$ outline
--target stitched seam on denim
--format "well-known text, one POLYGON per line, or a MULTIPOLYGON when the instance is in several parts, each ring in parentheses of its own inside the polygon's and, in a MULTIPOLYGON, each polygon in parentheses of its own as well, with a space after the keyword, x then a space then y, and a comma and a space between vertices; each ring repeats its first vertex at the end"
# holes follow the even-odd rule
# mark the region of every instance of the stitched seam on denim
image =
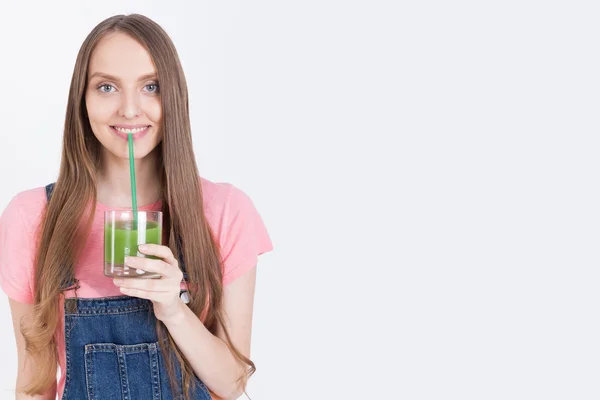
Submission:
POLYGON ((114 352, 121 351, 125 354, 134 354, 148 351, 156 347, 158 343, 153 342, 149 343, 141 343, 130 345, 118 345, 114 343, 98 343, 88 344, 85 346, 86 352, 114 352))
POLYGON ((124 310, 109 310, 111 311, 103 310, 87 310, 85 313, 80 310, 75 314, 69 314, 69 316, 73 316, 84 317, 88 316, 109 315, 117 315, 135 313, 133 312, 147 311, 152 308, 148 306, 141 306, 140 308, 124 310))
POLYGON ((88 400, 93 400, 95 399, 93 387, 92 383, 93 373, 93 364, 92 360, 93 354, 87 351, 87 347, 86 345, 85 358, 86 383, 88 398, 88 400))
POLYGON ((149 356, 150 366, 153 388, 152 390, 153 394, 153 400, 161 400, 162 396, 160 384, 160 378, 157 343, 152 343, 148 348, 149 352, 149 356))
POLYGON ((91 307, 89 305, 83 304, 79 301, 78 309, 83 310, 78 313, 96 312, 99 311, 103 311, 107 310, 111 312, 118 311, 125 311, 141 309, 150 307, 149 303, 142 304, 138 304, 126 306, 114 305, 103 305, 97 304, 91 307))
POLYGON ((62 400, 66 399, 70 381, 71 366, 70 357, 70 327, 71 323, 69 319, 65 318, 64 320, 65 330, 65 346, 66 360, 65 383, 65 387, 64 385, 62 400))
POLYGON ((130 397, 128 383, 128 379, 126 363, 125 355, 121 349, 117 347, 117 355, 119 367, 122 398, 124 400, 130 400, 130 397))

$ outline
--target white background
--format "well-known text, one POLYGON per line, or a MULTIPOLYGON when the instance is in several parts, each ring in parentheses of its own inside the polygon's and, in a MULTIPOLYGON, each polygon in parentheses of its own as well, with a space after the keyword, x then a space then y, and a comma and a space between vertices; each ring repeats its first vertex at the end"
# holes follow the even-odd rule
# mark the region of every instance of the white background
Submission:
MULTIPOLYGON (((99 2, 0 2, 0 108, 0 205, 3 209, 15 193, 54 181, 58 171, 65 106, 75 57, 87 33, 103 19, 114 14, 140 12, 156 20, 169 33, 179 51, 189 86, 195 148, 202 174, 210 180, 231 182, 250 195, 269 229, 276 251, 260 258, 256 298, 252 356, 258 369, 247 390, 254 400, 307 399, 579 399, 600 399, 599 262, 600 218, 598 109, 599 105, 598 9, 592 1, 258 1, 132 2, 107 0, 99 2)), ((7 301, 0 303, 1 398, 12 398, 16 361, 7 301)))

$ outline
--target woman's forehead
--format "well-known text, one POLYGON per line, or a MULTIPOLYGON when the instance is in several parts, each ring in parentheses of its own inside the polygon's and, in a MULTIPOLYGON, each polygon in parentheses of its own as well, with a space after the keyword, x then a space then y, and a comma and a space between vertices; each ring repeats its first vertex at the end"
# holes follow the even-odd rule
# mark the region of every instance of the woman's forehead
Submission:
POLYGON ((136 40, 130 36, 122 33, 115 33, 106 36, 99 41, 91 55, 88 71, 88 75, 91 80, 92 75, 105 75, 125 81, 137 81, 143 78, 147 78, 152 75, 157 73, 152 59, 146 48, 136 40))

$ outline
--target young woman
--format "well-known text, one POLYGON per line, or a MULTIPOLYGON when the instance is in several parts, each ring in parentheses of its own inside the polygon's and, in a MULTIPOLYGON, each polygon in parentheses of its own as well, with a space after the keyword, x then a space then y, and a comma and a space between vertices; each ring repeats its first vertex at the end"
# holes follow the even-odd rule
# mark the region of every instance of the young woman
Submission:
POLYGON ((246 381, 255 369, 249 357, 257 256, 273 249, 269 235, 249 196, 231 184, 212 182, 199 176, 194 154, 189 119, 187 86, 176 50, 167 34, 153 21, 140 15, 110 17, 92 30, 79 51, 72 78, 65 121, 62 160, 57 183, 19 193, 11 201, 0 218, 0 285, 9 298, 18 353, 17 399, 91 399, 235 399, 245 391, 246 381), (124 261, 128 267, 161 274, 159 279, 126 278, 115 279, 104 276, 104 210, 131 210, 128 137, 133 134, 139 211, 163 211, 163 245, 147 245, 139 250, 158 259, 130 257, 124 261))

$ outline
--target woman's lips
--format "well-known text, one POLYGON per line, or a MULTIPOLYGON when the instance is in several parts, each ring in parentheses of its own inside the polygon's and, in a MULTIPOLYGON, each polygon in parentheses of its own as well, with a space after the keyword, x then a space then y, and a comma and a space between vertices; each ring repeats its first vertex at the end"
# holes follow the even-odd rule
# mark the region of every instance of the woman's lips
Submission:
MULTIPOLYGON (((146 135, 148 131, 153 127, 149 126, 144 129, 133 134, 132 135, 133 140, 137 140, 141 138, 146 135)), ((110 126, 110 129, 118 136, 126 140, 128 140, 128 138, 129 134, 127 133, 122 132, 116 129, 112 126, 110 126)))

